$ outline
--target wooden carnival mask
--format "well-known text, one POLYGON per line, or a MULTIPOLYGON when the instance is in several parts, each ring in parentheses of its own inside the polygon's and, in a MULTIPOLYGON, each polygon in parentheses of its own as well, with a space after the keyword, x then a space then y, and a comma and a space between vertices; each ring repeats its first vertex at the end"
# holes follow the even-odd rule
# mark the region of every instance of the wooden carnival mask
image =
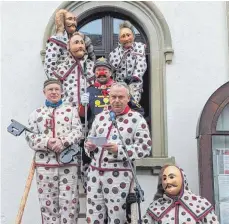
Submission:
POLYGON ((183 183, 183 181, 181 173, 179 169, 175 166, 168 166, 164 171, 162 175, 162 185, 165 192, 170 195, 175 196, 179 194, 181 190, 183 183))
POLYGON ((69 42, 69 46, 68 46, 70 50, 70 51, 75 58, 79 59, 83 58, 86 52, 86 49, 84 40, 82 36, 78 34, 73 35, 71 38, 69 42))
POLYGON ((69 12, 68 12, 66 13, 65 14, 64 23, 66 32, 69 34, 74 34, 72 33, 76 32, 76 28, 77 24, 76 17, 73 13, 69 12))
POLYGON ((132 31, 130 30, 132 29, 126 28, 121 28, 120 31, 119 36, 119 40, 122 45, 124 48, 128 48, 131 47, 134 41, 134 35, 132 31))

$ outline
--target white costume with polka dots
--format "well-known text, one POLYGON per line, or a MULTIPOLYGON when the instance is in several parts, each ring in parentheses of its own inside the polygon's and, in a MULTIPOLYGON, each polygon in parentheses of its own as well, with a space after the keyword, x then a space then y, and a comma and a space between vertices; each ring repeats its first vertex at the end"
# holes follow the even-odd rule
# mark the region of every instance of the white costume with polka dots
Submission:
POLYGON ((36 166, 36 178, 38 189, 38 193, 40 204, 43 224, 58 224, 62 223, 71 224, 75 224, 77 220, 79 210, 78 187, 78 179, 77 175, 79 163, 76 157, 73 158, 73 161, 68 164, 61 164, 59 156, 61 155, 47 148, 47 145, 49 138, 59 138, 62 142, 65 148, 71 145, 78 143, 82 137, 82 129, 80 120, 78 114, 77 109, 68 105, 63 104, 56 108, 53 108, 45 106, 39 108, 30 115, 29 122, 29 126, 34 133, 26 132, 26 139, 29 145, 35 152, 34 158, 36 166))
MULTIPOLYGON (((55 35, 51 36, 47 41, 46 46, 46 51, 44 65, 44 69, 47 77, 50 78, 55 78, 53 72, 56 71, 58 65, 64 62, 66 57, 67 57, 67 43, 69 39, 66 31, 65 31, 63 36, 59 36, 55 35)), ((95 61, 95 57, 94 50, 93 46, 89 37, 84 35, 84 39, 87 52, 90 58, 94 61, 95 61)))
POLYGON ((80 102, 80 97, 85 91, 85 77, 86 79, 86 88, 94 83, 94 75, 93 70, 94 62, 88 59, 87 60, 87 55, 81 60, 79 60, 75 59, 68 51, 68 54, 63 64, 58 65, 57 68, 56 72, 53 72, 53 73, 57 79, 58 78, 62 83, 63 91, 64 92, 63 101, 64 101, 78 107, 78 106, 80 102))
POLYGON ((115 71, 115 81, 119 82, 121 81, 125 81, 129 86, 131 90, 131 94, 137 102, 139 102, 141 98, 141 93, 143 90, 143 76, 147 68, 147 66, 145 52, 146 45, 140 42, 134 42, 132 46, 133 47, 127 48, 129 49, 124 49, 120 43, 119 43, 117 48, 112 51, 109 56, 109 60, 110 64, 114 67, 115 71))
POLYGON ((67 45, 68 37, 66 31, 65 34, 62 36, 55 36, 57 35, 52 36, 47 40, 46 47, 46 51, 44 65, 44 69, 47 77, 50 78, 54 78, 53 72, 54 72, 59 64, 63 63, 67 55, 67 45))
MULTIPOLYGON (((143 217, 143 223, 146 224, 219 224, 217 217, 214 212, 213 207, 209 201, 204 198, 200 196, 195 195, 188 187, 187 179, 182 169, 180 169, 183 179, 183 184, 181 192, 176 196, 170 196, 166 195, 164 191, 163 192, 159 189, 163 189, 160 183, 158 186, 158 191, 155 197, 158 197, 150 205, 146 213, 143 217)), ((161 183, 161 179, 162 174, 160 174, 159 181, 161 183)))
MULTIPOLYGON (((132 179, 132 175, 123 147, 121 140, 119 138, 117 130, 112 124, 110 118, 109 111, 104 111, 96 116, 88 136, 105 137, 107 138, 107 142, 112 143, 116 143, 118 146, 118 153, 114 154, 104 150, 102 147, 97 147, 93 153, 90 153, 86 150, 92 159, 88 174, 87 205, 87 223, 93 223, 103 224, 105 219, 108 218, 108 223, 116 224, 117 223, 123 224, 126 219, 125 211, 126 207, 126 197, 129 192, 132 179)), ((151 140, 149 131, 145 119, 137 112, 133 111, 127 106, 122 115, 116 117, 117 124, 127 148, 128 154, 131 160, 144 157, 150 154, 151 146, 151 140)))

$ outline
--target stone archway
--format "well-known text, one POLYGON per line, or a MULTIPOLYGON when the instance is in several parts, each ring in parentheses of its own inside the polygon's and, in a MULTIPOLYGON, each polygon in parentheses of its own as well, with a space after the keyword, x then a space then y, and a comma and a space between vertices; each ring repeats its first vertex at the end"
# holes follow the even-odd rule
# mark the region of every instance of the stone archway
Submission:
MULTIPOLYGON (((56 10, 63 8, 73 12, 77 15, 78 21, 82 20, 85 16, 90 14, 90 12, 101 11, 108 9, 113 11, 125 13, 129 16, 135 19, 144 31, 149 41, 150 49, 150 61, 149 74, 151 74, 150 80, 152 89, 149 96, 151 103, 150 107, 151 109, 151 124, 153 136, 153 158, 148 158, 144 159, 144 165, 149 166, 156 165, 160 165, 166 162, 169 162, 167 158, 168 154, 166 141, 167 137, 166 130, 166 120, 164 79, 166 71, 166 63, 171 63, 172 61, 173 52, 170 31, 165 19, 157 7, 152 2, 140 1, 124 1, 120 2, 110 1, 98 1, 94 2, 86 1, 79 1, 73 2, 63 2, 56 10), (159 159, 157 161, 153 160, 154 157, 159 159), (165 157, 165 160, 161 159, 165 157)), ((46 28, 43 40, 43 49, 41 50, 42 60, 44 59, 45 51, 45 45, 48 38, 54 33, 55 27, 54 21, 55 15, 55 11, 49 21, 46 28)))

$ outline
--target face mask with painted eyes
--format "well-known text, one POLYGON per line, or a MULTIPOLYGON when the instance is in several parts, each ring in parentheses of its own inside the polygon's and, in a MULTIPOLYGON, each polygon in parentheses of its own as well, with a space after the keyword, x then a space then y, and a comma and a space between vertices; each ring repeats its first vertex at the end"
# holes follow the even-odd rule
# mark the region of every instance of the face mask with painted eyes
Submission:
POLYGON ((68 34, 74 34, 72 33, 76 32, 76 28, 77 24, 76 17, 73 13, 69 12, 68 11, 65 15, 65 20, 64 22, 65 26, 65 30, 66 30, 68 34))
POLYGON ((70 52, 71 52, 73 56, 79 59, 83 58, 86 52, 85 42, 84 42, 83 38, 79 35, 75 35, 70 39, 69 44, 70 52))
POLYGON ((177 196, 180 192, 182 187, 183 182, 180 170, 177 167, 173 166, 168 166, 164 171, 162 175, 162 184, 164 191, 168 194, 173 196, 177 196))
POLYGON ((121 44, 124 48, 128 48, 131 47, 134 41, 134 36, 132 31, 128 28, 122 28, 120 31, 119 36, 119 40, 121 44))

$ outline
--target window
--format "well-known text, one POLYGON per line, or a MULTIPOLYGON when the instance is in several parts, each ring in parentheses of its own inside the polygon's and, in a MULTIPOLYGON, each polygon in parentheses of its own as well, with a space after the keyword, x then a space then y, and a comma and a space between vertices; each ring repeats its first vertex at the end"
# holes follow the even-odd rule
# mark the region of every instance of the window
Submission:
MULTIPOLYGON (((147 38, 145 34, 141 29, 138 24, 137 24, 128 17, 121 14, 109 12, 105 12, 103 13, 95 14, 78 23, 78 27, 79 31, 90 37, 95 50, 96 58, 103 57, 101 56, 108 58, 110 52, 118 46, 119 25, 122 21, 127 20, 131 21, 134 25, 135 35, 135 41, 142 42, 148 46, 147 38)), ((145 111, 145 116, 149 122, 151 120, 150 116, 151 112, 149 107, 151 100, 149 92, 150 87, 149 82, 150 84, 150 78, 149 69, 147 69, 144 75, 143 89, 144 89, 140 103, 143 107, 145 111)), ((149 47, 147 47, 146 52, 147 64, 149 68, 150 64, 149 57, 149 47)))
MULTIPOLYGON (((78 17, 78 29, 84 32, 88 32, 92 39, 97 57, 105 56, 106 58, 109 55, 110 51, 114 49, 117 43, 117 31, 118 25, 121 20, 129 20, 135 27, 137 32, 136 41, 140 41, 147 44, 147 47, 146 51, 148 68, 144 76, 144 82, 142 99, 147 99, 140 102, 146 110, 146 112, 150 118, 153 143, 153 151, 152 158, 147 158, 137 161, 137 166, 153 169, 151 168, 161 166, 167 163, 175 164, 175 160, 174 157, 168 158, 167 148, 167 144, 165 108, 164 78, 166 74, 166 63, 171 64, 173 53, 170 31, 165 19, 162 14, 153 2, 124 1, 120 2, 112 1, 71 1, 69 2, 63 2, 57 9, 66 9, 73 12, 78 17), (96 26, 96 30, 92 31, 88 29, 91 27, 96 26)), ((55 14, 54 12, 47 26, 43 40, 42 61, 44 61, 46 40, 55 32, 55 26, 54 22, 55 14)))
MULTIPOLYGON (((88 23, 82 27, 79 31, 83 33, 89 37, 90 37, 91 40, 93 44, 95 50, 97 51, 104 48, 104 42, 102 32, 102 19, 97 19, 88 23)), ((98 55, 98 52, 97 53, 98 55)))
POLYGON ((228 91, 229 87, 229 82, 228 82, 222 86, 214 92, 207 102, 202 112, 199 122, 197 138, 198 139, 199 161, 200 192, 201 195, 205 197, 213 204, 215 204, 215 208, 217 215, 220 219, 220 223, 227 223, 228 220, 226 212, 229 205, 229 193, 228 189, 229 181, 229 115, 229 95, 228 91))

